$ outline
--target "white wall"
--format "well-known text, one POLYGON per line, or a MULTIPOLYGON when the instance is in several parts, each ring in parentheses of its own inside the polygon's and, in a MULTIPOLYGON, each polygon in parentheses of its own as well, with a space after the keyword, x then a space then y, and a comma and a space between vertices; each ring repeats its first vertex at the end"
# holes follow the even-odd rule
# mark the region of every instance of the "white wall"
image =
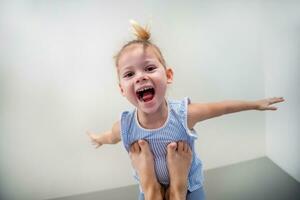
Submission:
POLYGON ((300 99, 300 92, 299 88, 300 84, 300 14, 300 1, 287 1, 263 2, 265 24, 263 38, 263 63, 265 70, 265 79, 266 95, 270 96, 275 95, 283 95, 286 99, 286 103, 275 113, 268 113, 266 116, 266 138, 267 156, 272 159, 275 163, 300 182, 300 158, 299 154, 300 150, 300 109, 299 105, 300 99))
MULTIPOLYGON (((261 61, 260 42, 261 10, 259 1, 192 1, 188 4, 181 1, 113 1, 106 3, 102 1, 30 1, 26 2, 10 1, 1 1, 0 6, 1 43, 0 76, 1 107, 0 162, 0 193, 2 199, 44 199, 76 194, 133 184, 135 183, 131 175, 130 161, 121 143, 117 145, 105 146, 95 151, 84 133, 87 128, 101 132, 109 128, 118 117, 121 111, 131 107, 118 92, 116 75, 114 69, 112 57, 125 41, 131 39, 128 20, 133 18, 143 23, 152 20, 152 29, 153 39, 161 48, 169 65, 173 67, 175 72, 175 81, 169 91, 169 97, 176 98, 190 96, 193 101, 216 101, 226 99, 255 99, 264 97, 264 72, 261 61)), ((265 152, 265 113, 250 111, 203 122, 196 127, 200 135, 197 148, 206 168, 212 168, 264 156, 265 152)))

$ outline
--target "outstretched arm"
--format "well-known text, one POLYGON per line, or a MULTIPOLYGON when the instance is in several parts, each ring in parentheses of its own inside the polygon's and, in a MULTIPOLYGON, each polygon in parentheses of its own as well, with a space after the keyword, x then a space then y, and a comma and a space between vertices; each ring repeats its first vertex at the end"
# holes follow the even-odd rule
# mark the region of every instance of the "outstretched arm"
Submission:
POLYGON ((193 127, 197 122, 201 121, 226 114, 243 111, 248 110, 276 110, 277 108, 270 105, 284 101, 285 100, 281 97, 273 97, 275 98, 271 98, 254 101, 234 101, 236 100, 227 101, 212 103, 195 103, 189 104, 188 111, 188 124, 189 128, 193 128, 193 127))
POLYGON ((97 148, 104 144, 114 144, 118 143, 121 139, 120 134, 120 125, 118 120, 113 126, 111 130, 105 131, 105 132, 101 134, 97 134, 91 131, 87 131, 87 133, 90 138, 93 145, 96 145, 96 149, 97 148))

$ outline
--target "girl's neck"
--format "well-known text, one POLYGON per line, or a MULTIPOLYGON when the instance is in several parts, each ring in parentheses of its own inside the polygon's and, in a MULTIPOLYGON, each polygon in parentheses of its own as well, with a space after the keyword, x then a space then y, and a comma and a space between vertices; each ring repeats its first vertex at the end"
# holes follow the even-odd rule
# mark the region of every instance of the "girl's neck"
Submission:
POLYGON ((148 114, 143 112, 139 110, 137 110, 137 119, 141 127, 148 129, 156 129, 162 127, 165 123, 168 117, 168 106, 166 101, 164 101, 160 106, 154 113, 148 114))

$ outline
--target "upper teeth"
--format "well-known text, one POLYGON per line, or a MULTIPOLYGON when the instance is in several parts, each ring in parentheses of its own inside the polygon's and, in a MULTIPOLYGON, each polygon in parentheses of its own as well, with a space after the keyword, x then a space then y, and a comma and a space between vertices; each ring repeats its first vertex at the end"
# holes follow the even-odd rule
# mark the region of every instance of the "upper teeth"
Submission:
POLYGON ((144 88, 138 89, 137 92, 141 92, 149 89, 152 89, 152 87, 146 87, 144 88))

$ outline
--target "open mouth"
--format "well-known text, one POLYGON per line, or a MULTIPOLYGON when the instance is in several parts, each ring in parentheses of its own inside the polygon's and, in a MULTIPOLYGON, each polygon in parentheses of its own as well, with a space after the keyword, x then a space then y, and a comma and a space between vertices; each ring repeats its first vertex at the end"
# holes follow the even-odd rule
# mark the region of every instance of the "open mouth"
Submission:
POLYGON ((155 93, 155 91, 153 87, 146 87, 144 88, 138 89, 136 92, 137 96, 140 101, 145 102, 151 101, 154 97, 155 93))

